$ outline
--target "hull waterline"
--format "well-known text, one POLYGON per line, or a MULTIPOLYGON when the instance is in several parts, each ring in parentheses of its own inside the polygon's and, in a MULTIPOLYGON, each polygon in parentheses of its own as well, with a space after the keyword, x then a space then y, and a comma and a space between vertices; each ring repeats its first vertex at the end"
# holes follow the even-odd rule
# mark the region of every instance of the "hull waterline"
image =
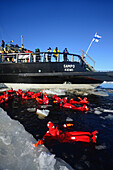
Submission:
POLYGON ((100 85, 101 84, 35 84, 19 83, 0 83, 0 87, 3 88, 1 87, 8 88, 13 88, 14 90, 23 89, 23 90, 26 89, 24 90, 29 89, 63 89, 67 90, 78 89, 93 89, 100 85))

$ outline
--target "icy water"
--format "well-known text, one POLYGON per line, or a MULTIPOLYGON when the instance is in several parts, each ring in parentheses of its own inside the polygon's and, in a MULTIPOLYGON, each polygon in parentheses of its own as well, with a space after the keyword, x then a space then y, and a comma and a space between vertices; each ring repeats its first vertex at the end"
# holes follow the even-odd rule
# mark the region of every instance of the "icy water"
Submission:
MULTIPOLYGON (((96 90, 89 91, 83 90, 74 90, 63 92, 63 96, 61 91, 58 96, 63 97, 66 96, 71 99, 78 100, 78 96, 82 98, 87 97, 89 103, 88 108, 89 106, 89 111, 84 113, 78 111, 67 109, 61 109, 58 104, 53 104, 52 99, 53 94, 49 94, 50 91, 48 89, 48 94, 50 101, 49 105, 46 109, 50 111, 48 116, 44 118, 37 115, 36 113, 36 109, 39 105, 34 99, 28 100, 24 100, 24 101, 20 98, 15 96, 13 100, 0 106, 7 112, 11 119, 17 120, 24 126, 25 130, 31 134, 36 140, 41 139, 48 129, 46 125, 50 120, 56 125, 62 126, 63 123, 67 122, 71 122, 74 124, 73 131, 87 131, 91 132, 97 129, 98 133, 97 144, 87 143, 78 142, 65 144, 57 143, 53 146, 49 146, 48 149, 50 153, 55 155, 56 158, 60 158, 66 162, 74 169, 93 170, 97 169, 100 170, 113 169, 113 84, 104 84, 96 90)), ((9 164, 9 168, 6 167, 2 169, 13 169, 9 164)), ((53 169, 48 166, 46 169, 53 169)), ((22 168, 19 169, 32 169, 30 168, 22 168)), ((38 169, 43 169, 38 166, 37 170, 38 169)), ((36 148, 37 153, 39 148, 36 148)), ((4 152, 1 148, 0 151, 4 152)), ((43 109, 42 105, 41 108, 39 109, 43 109)), ((35 139, 33 142, 36 143, 35 139)), ((72 168, 67 168, 68 170, 72 168)), ((59 169, 57 165, 57 169, 59 169)), ((7 123, 6 126, 7 128, 7 123)), ((24 134, 23 137, 24 139, 24 134)), ((26 134, 25 137, 26 139, 26 134)))

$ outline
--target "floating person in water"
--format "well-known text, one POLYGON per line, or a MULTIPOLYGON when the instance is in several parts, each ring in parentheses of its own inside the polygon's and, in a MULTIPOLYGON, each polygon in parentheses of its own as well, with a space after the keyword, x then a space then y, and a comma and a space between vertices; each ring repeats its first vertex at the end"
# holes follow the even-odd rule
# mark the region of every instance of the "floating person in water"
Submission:
POLYGON ((89 142, 96 143, 97 133, 96 129, 94 132, 90 133, 91 132, 73 131, 70 132, 66 131, 64 132, 59 129, 53 125, 53 124, 50 120, 47 124, 47 125, 49 129, 43 137, 43 139, 39 140, 34 146, 36 147, 41 144, 52 145, 56 142, 54 141, 59 141, 61 143, 68 143, 79 142, 77 141, 82 142, 84 142, 91 143, 89 142))
POLYGON ((69 54, 68 50, 67 49, 66 47, 63 52, 63 55, 64 61, 67 61, 67 54, 69 54))

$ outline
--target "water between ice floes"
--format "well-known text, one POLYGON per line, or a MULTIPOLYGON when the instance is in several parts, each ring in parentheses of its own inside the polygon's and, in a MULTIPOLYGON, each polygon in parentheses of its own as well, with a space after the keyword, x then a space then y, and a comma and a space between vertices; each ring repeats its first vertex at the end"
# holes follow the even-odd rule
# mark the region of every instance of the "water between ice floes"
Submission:
MULTIPOLYGON (((80 90, 76 91, 72 91, 64 93, 63 90, 63 95, 72 98, 77 99, 78 95, 82 98, 86 96, 90 102, 89 107, 89 113, 84 113, 68 110, 62 110, 57 106, 50 106, 44 109, 50 109, 49 115, 43 119, 39 119, 35 113, 36 109, 36 106, 34 102, 31 103, 26 101, 25 103, 18 103, 21 102, 17 99, 14 104, 14 102, 2 107, 4 109, 9 113, 7 113, 0 109, 0 170, 21 170, 29 170, 34 169, 45 170, 61 170, 74 169, 93 170, 98 169, 100 170, 113 169, 113 132, 113 89, 100 88, 93 91, 82 91, 80 90), (34 148, 34 143, 44 135, 47 129, 46 123, 50 120, 57 124, 61 124, 63 122, 73 122, 75 125, 73 130, 80 131, 89 131, 98 130, 98 137, 96 145, 92 144, 81 143, 67 144, 57 144, 53 147, 47 149, 44 145, 34 148)), ((48 90, 48 93, 53 94, 55 93, 48 90)), ((60 96, 62 94, 60 90, 60 96)))

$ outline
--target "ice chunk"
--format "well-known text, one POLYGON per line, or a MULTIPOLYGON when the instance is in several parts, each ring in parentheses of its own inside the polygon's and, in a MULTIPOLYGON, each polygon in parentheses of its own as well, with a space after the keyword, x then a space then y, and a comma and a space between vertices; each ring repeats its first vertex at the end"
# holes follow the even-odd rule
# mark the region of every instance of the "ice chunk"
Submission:
POLYGON ((99 89, 95 90, 91 90, 90 89, 89 94, 91 94, 99 96, 109 96, 109 95, 106 91, 99 89))
POLYGON ((60 95, 65 95, 66 94, 65 90, 61 89, 52 89, 48 90, 43 90, 43 94, 45 91, 47 94, 54 95, 54 94, 58 95, 62 96, 60 95))
POLYGON ((37 170, 43 169, 50 170, 65 170, 69 169, 70 170, 72 169, 70 165, 69 165, 61 159, 55 158, 55 155, 51 154, 48 150, 44 145, 38 146, 40 147, 35 148, 34 145, 37 141, 34 139, 32 135, 27 132, 26 131, 24 127, 17 121, 13 120, 8 116, 6 112, 4 112, 0 107, 0 168, 1 170, 3 169, 20 170, 26 170, 30 169, 37 170))
POLYGON ((103 150, 107 148, 105 144, 96 146, 94 147, 98 150, 103 150))
POLYGON ((48 166, 48 169, 54 169, 54 166, 56 162, 56 159, 54 159, 55 155, 51 154, 47 154, 46 152, 41 152, 41 153, 38 159, 39 161, 39 168, 42 169, 47 169, 48 166))
POLYGON ((102 91, 94 91, 93 93, 93 90, 90 94, 91 94, 99 96, 108 96, 110 95, 106 92, 102 91))
POLYGON ((40 105, 39 108, 41 108, 45 109, 49 107, 52 107, 52 105, 40 105))
POLYGON ((106 119, 113 120, 113 115, 109 114, 108 115, 103 117, 104 116, 99 117, 105 120, 106 119))
POLYGON ((102 112, 98 110, 95 110, 94 113, 98 115, 102 114, 102 112))
POLYGON ((113 119, 113 115, 112 114, 108 114, 108 115, 104 117, 104 118, 112 120, 113 119))
POLYGON ((106 109, 102 110, 105 112, 109 112, 113 113, 113 110, 106 109))
POLYGON ((103 113, 103 109, 100 107, 96 107, 98 108, 94 108, 94 113, 98 115, 102 114, 103 113))
POLYGON ((31 112, 35 112, 36 110, 36 108, 27 108, 27 111, 31 112))
POLYGON ((68 118, 67 116, 66 121, 73 121, 73 119, 69 117, 68 118))
POLYGON ((48 116, 50 111, 46 109, 47 110, 42 109, 44 110, 37 109, 36 112, 36 114, 41 115, 46 117, 47 116, 48 116))

